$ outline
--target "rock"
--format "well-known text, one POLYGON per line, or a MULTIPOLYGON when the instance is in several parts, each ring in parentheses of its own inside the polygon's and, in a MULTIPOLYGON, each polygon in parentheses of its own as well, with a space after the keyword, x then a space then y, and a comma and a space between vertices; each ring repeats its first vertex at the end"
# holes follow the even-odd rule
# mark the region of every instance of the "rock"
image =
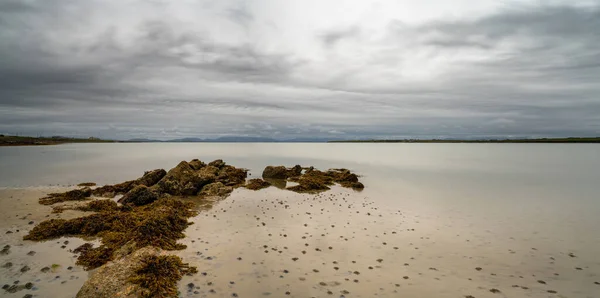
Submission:
POLYGON ((138 185, 143 185, 149 187, 154 185, 160 181, 161 179, 167 175, 167 172, 163 169, 158 169, 154 170, 145 172, 143 176, 135 181, 137 186, 138 185))
POLYGON ((247 188, 253 190, 259 190, 271 186, 271 183, 261 179, 252 179, 248 181, 248 183, 244 186, 247 188))
POLYGON ((213 161, 208 164, 209 166, 213 166, 217 168, 221 168, 221 167, 225 166, 225 162, 222 159, 218 159, 213 161))
POLYGON ((93 298, 134 297, 141 297, 142 290, 138 285, 132 284, 129 280, 134 274, 142 259, 151 255, 159 255, 162 250, 152 247, 144 247, 124 257, 114 260, 99 268, 91 274, 89 278, 80 289, 76 296, 78 298, 93 298))
POLYGON ((149 187, 156 185, 166 174, 166 171, 162 169, 158 169, 154 170, 145 172, 143 176, 135 180, 125 181, 125 182, 113 185, 107 185, 97 188, 93 190, 93 194, 96 196, 111 198, 118 194, 124 194, 128 192, 134 188, 139 185, 143 185, 149 187))
POLYGON ((129 204, 139 206, 145 205, 153 202, 159 198, 158 194, 146 186, 142 185, 138 185, 130 191, 125 194, 118 202, 124 204, 129 204))
POLYGON ((290 169, 288 169, 288 179, 289 177, 293 177, 300 176, 302 173, 302 167, 300 165, 296 165, 290 169))
POLYGON ((219 182, 215 182, 207 185, 203 187, 199 194, 199 195, 208 196, 225 196, 229 194, 233 191, 233 187, 229 186, 225 186, 223 183, 219 182))
POLYGON ((300 192, 322 191, 331 189, 327 186, 327 185, 318 179, 316 179, 313 177, 308 176, 304 175, 306 176, 301 176, 299 180, 298 181, 299 185, 286 188, 289 190, 300 192))
MULTIPOLYGON (((202 187, 211 182, 198 175, 186 161, 182 161, 175 167, 168 172, 157 184, 160 191, 171 195, 186 196, 192 196, 197 194, 202 187)), ((203 171, 209 167, 205 167, 200 170, 203 171)))
POLYGON ((12 262, 9 262, 5 263, 3 266, 2 264, 2 268, 10 268, 14 265, 13 264, 12 262))
POLYGON ((206 166, 207 165, 203 162, 197 159, 194 159, 190 161, 189 164, 191 168, 197 171, 206 166))
POLYGON ((10 253, 10 250, 11 246, 9 245, 5 245, 1 251, 0 249, 0 255, 6 255, 10 253))
POLYGON ((85 183, 80 183, 76 186, 83 187, 87 187, 96 186, 96 183, 92 182, 83 182, 85 183))
POLYGON ((287 169, 283 166, 267 166, 263 171, 262 176, 263 178, 278 179, 284 179, 288 178, 288 173, 287 169))
POLYGON ((227 165, 222 166, 217 175, 216 182, 222 182, 225 186, 240 186, 244 184, 247 176, 247 170, 245 169, 237 168, 227 165))
POLYGON ((26 265, 27 266, 22 267, 20 270, 20 272, 24 273, 25 272, 29 271, 30 269, 30 267, 26 265))

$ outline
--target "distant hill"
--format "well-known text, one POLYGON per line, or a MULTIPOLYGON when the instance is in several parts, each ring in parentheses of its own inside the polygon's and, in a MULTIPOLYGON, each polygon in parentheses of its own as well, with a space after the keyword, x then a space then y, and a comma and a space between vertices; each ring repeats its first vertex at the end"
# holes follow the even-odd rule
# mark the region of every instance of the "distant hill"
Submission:
POLYGON ((325 143, 332 140, 331 139, 317 138, 303 138, 281 139, 277 139, 265 137, 258 137, 236 136, 225 136, 227 137, 209 138, 204 139, 200 138, 185 138, 166 140, 163 141, 150 139, 130 139, 125 142, 156 142, 175 143, 179 143, 183 142, 190 143, 202 142, 211 143, 236 143, 240 142, 253 143, 279 143, 283 142, 292 143, 306 142, 319 143, 325 143))

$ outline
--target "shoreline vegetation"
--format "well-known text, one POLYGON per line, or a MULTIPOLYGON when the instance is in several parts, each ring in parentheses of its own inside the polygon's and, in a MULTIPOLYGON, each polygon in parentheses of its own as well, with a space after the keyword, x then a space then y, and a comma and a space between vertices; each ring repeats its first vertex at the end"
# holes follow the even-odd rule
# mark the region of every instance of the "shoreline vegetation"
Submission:
POLYGON ((120 141, 110 140, 106 140, 92 137, 88 138, 72 138, 59 136, 47 137, 38 137, 18 136, 14 136, 0 135, 0 146, 29 146, 50 145, 54 145, 70 143, 111 143, 122 142, 120 141))
POLYGON ((176 139, 163 141, 146 139, 114 140, 102 139, 93 137, 85 138, 74 138, 58 136, 46 137, 10 136, 0 134, 0 146, 33 146, 54 145, 74 143, 187 143, 210 142, 257 142, 280 143, 299 143, 303 142, 320 143, 600 143, 600 137, 579 137, 557 138, 508 139, 395 139, 385 140, 381 139, 361 140, 299 140, 301 139, 285 140, 264 139, 256 138, 235 138, 225 139, 221 138, 215 139, 176 139))
POLYGON ((214 202, 227 198, 235 188, 243 187, 255 191, 272 186, 294 192, 315 194, 329 190, 335 184, 358 191, 364 188, 357 175, 346 169, 332 169, 321 171, 312 167, 295 166, 290 168, 283 166, 267 166, 262 173, 262 179, 257 178, 247 181, 248 170, 229 165, 220 159, 207 163, 194 159, 189 162, 183 161, 168 171, 160 169, 145 172, 140 178, 116 184, 96 187, 90 182, 81 183, 89 186, 60 193, 52 193, 39 199, 39 204, 52 207, 52 213, 60 213, 66 210, 77 210, 92 213, 87 215, 71 219, 48 219, 37 224, 22 239, 28 241, 45 241, 67 236, 99 239, 100 243, 96 246, 89 241, 72 251, 78 256, 76 264, 93 271, 76 296, 80 298, 139 297, 178 297, 177 284, 184 275, 192 275, 198 272, 196 267, 184 262, 181 258, 168 252, 187 248, 177 241, 186 237, 184 230, 193 223, 187 220, 197 215, 205 208, 210 208, 214 202), (116 195, 122 195, 117 201, 116 195), (293 183, 286 187, 288 181, 293 183))
POLYGON ((390 140, 353 140, 329 141, 329 143, 600 143, 600 137, 570 137, 568 138, 547 138, 525 139, 475 139, 471 140, 457 139, 412 139, 390 140))

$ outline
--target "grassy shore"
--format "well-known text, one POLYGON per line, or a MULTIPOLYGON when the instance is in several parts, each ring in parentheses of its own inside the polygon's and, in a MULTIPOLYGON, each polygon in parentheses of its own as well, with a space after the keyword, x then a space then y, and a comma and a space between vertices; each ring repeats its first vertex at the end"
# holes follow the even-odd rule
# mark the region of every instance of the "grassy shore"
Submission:
POLYGON ((475 140, 447 139, 413 139, 391 140, 354 140, 332 141, 329 143, 600 143, 600 137, 587 137, 583 138, 577 137, 572 137, 568 138, 550 138, 528 139, 497 139, 475 140))
POLYGON ((118 141, 110 140, 106 140, 95 138, 85 138, 87 139, 79 138, 57 137, 36 137, 16 136, 12 136, 0 135, 0 146, 25 146, 48 145, 54 145, 68 143, 112 143, 118 141))

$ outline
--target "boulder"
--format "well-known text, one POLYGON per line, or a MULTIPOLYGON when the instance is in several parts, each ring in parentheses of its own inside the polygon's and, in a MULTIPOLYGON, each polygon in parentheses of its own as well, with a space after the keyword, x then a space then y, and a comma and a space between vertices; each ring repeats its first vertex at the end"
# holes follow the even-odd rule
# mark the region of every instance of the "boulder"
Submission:
POLYGON ((203 162, 197 159, 194 159, 190 161, 189 164, 191 168, 197 171, 206 166, 207 165, 203 162))
POLYGON ((150 171, 146 171, 142 177, 138 179, 137 179, 135 184, 140 185, 148 186, 149 187, 154 185, 160 181, 167 173, 164 169, 157 169, 150 171))
POLYGON ((216 181, 221 182, 228 186, 239 186, 244 184, 247 177, 247 169, 236 168, 232 166, 226 165, 219 170, 216 181))
POLYGON ((146 186, 142 185, 139 185, 134 188, 125 194, 118 202, 124 204, 129 204, 137 206, 142 206, 151 203, 155 201, 159 198, 159 195, 146 186))
POLYGON ((225 162, 222 159, 218 159, 213 161, 208 164, 209 166, 213 166, 219 168, 223 168, 221 167, 225 166, 225 162))
POLYGON ((263 178, 276 179, 284 179, 288 178, 288 172, 285 166, 267 166, 263 171, 262 176, 263 178))
MULTIPOLYGON (((183 161, 172 169, 157 183, 159 192, 174 195, 187 196, 196 195, 203 185, 207 184, 192 168, 187 162, 183 161)), ((206 167, 201 169, 202 172, 206 167)))

